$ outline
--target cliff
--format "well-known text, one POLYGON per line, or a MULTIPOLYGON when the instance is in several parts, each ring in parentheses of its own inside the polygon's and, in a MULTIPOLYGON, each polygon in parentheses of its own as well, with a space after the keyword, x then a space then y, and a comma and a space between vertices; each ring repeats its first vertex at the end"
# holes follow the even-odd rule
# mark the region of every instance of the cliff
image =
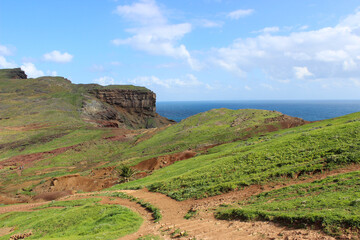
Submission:
POLYGON ((175 122, 161 116, 156 113, 156 94, 148 89, 134 86, 114 86, 104 87, 91 85, 87 92, 96 98, 94 99, 86 99, 84 106, 85 114, 90 120, 94 121, 100 125, 106 127, 128 127, 137 129, 138 128, 151 128, 165 126, 175 122))
POLYGON ((12 69, 1 69, 0 74, 0 78, 18 79, 27 79, 27 76, 24 71, 23 71, 19 68, 16 68, 12 69))
MULTIPOLYGON (((68 79, 61 77, 52 77, 48 76, 27 79, 27 75, 19 68, 13 69, 0 69, 0 79, 4 84, 0 92, 14 94, 6 97, 7 101, 3 100, 0 110, 0 119, 25 115, 31 110, 31 119, 35 121, 34 115, 39 114, 39 121, 49 121, 40 118, 41 113, 46 111, 55 112, 60 115, 55 119, 68 124, 76 122, 78 124, 86 122, 91 122, 101 127, 112 127, 136 129, 143 128, 152 128, 166 126, 175 122, 159 116, 156 112, 156 97, 155 93, 144 87, 129 85, 111 85, 106 87, 95 84, 74 84, 68 79), (6 109, 12 104, 14 104, 13 110, 17 108, 18 112, 13 111, 1 111, 1 109, 6 109), (37 102, 37 104, 32 104, 32 101, 37 102), (67 117, 71 116, 71 120, 67 117)), ((43 114, 49 116, 49 114, 43 114)))

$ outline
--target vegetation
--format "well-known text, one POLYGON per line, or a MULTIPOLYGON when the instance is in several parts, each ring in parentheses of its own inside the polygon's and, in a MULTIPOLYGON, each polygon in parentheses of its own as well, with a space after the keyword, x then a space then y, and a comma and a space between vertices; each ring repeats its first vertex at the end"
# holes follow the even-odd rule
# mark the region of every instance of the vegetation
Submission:
MULTIPOLYGON (((72 201, 58 202, 52 206, 61 207, 65 207, 58 209, 43 209, 31 212, 14 212, 0 215, 0 227, 15 227, 15 231, 8 235, 0 237, 0 239, 8 239, 13 233, 23 233, 31 230, 33 234, 29 239, 65 239, 69 240, 76 239, 116 239, 120 237, 136 231, 140 226, 142 222, 142 218, 137 214, 124 207, 116 205, 104 205, 98 204, 92 199, 88 199, 75 202, 72 201)), ((52 207, 49 205, 46 207, 52 207)))
POLYGON ((360 171, 346 174, 342 174, 309 183, 290 186, 278 190, 262 193, 251 198, 247 201, 240 202, 239 205, 219 209, 215 217, 222 219, 259 220, 274 221, 288 224, 301 226, 314 225, 322 228, 328 233, 334 234, 338 233, 341 228, 351 228, 360 230, 360 171))
POLYGON ((135 170, 130 167, 125 165, 121 165, 120 168, 120 176, 125 180, 123 181, 128 182, 133 176, 136 172, 135 170))
POLYGON ((161 220, 162 216, 159 208, 156 207, 151 204, 151 203, 143 201, 143 200, 132 196, 122 192, 115 192, 113 193, 105 193, 100 195, 102 196, 117 197, 130 200, 130 201, 135 202, 147 210, 147 211, 152 213, 152 216, 154 220, 154 222, 157 222, 161 220))
POLYGON ((145 186, 151 190, 163 193, 175 199, 180 200, 191 198, 202 198, 223 193, 254 184, 259 184, 271 181, 284 181, 284 177, 291 178, 337 168, 360 161, 360 145, 358 139, 360 132, 360 112, 342 117, 314 123, 291 129, 283 130, 260 137, 252 138, 247 140, 221 145, 210 150, 208 154, 198 156, 194 158, 176 163, 164 169, 160 169, 148 177, 112 187, 112 189, 137 188, 145 186))
MULTIPOLYGON (((310 175, 360 163, 360 112, 341 117, 312 123, 295 128, 279 130, 282 126, 276 119, 283 115, 274 111, 216 109, 193 116, 167 128, 132 131, 124 141, 114 141, 107 139, 115 135, 115 130, 97 127, 83 120, 81 109, 88 90, 104 88, 98 85, 75 85, 60 77, 45 77, 34 79, 8 79, 6 71, 0 71, 0 193, 9 192, 32 196, 36 186, 42 184, 48 178, 77 173, 87 176, 92 169, 116 165, 124 182, 110 189, 137 189, 145 187, 152 191, 163 193, 179 201, 191 198, 203 198, 236 190, 255 184, 265 184, 271 182, 285 182, 295 178, 305 178, 310 175), (189 149, 196 151, 196 156, 155 171, 144 178, 131 181, 134 174, 133 166, 145 160, 164 155, 182 152, 189 149), (37 154, 32 162, 19 170, 2 163, 25 154, 37 154), (22 186, 18 191, 14 186, 22 186)), ((336 233, 338 228, 359 228, 359 172, 354 172, 307 184, 299 185, 261 194, 239 205, 219 209, 217 217, 225 219, 242 219, 246 220, 263 219, 291 223, 321 226, 329 233, 336 233)), ((39 208, 35 212, 23 213, 12 213, 0 215, 0 226, 17 226, 16 232, 32 229, 35 234, 30 238, 65 239, 113 239, 102 236, 121 236, 135 230, 141 222, 134 214, 123 208, 99 205, 96 199, 65 202, 54 202, 39 208), (74 223, 75 215, 88 214, 84 222, 74 223), (122 231, 112 226, 110 221, 125 227, 122 231), (96 224, 94 235, 86 235, 88 230, 96 224), (130 216, 132 225, 128 225, 123 216, 130 216), (61 235, 61 228, 69 228, 65 235, 61 235), (72 226, 60 221, 62 215, 72 226)), ((138 203, 152 213, 155 221, 161 220, 160 210, 149 203, 122 193, 111 193, 110 197, 122 197, 138 203)), ((146 88, 131 86, 110 86, 106 88, 148 91, 146 88)), ((185 218, 191 218, 197 212, 188 212, 185 218)), ((22 159, 32 159, 27 156, 22 159)))
MULTIPOLYGON (((266 119, 274 118, 282 115, 281 113, 273 111, 258 110, 250 109, 235 110, 225 109, 214 109, 209 111, 195 115, 184 120, 157 133, 144 141, 139 142, 130 148, 124 149, 119 157, 124 160, 131 159, 130 163, 134 164, 146 159, 163 154, 174 153, 190 149, 199 149, 213 145, 229 142, 239 139, 245 139, 251 136, 257 136, 262 132, 266 132, 268 126, 272 126, 276 129, 281 127, 278 122, 264 123, 266 119)), ((138 140, 144 136, 139 135, 138 140)))

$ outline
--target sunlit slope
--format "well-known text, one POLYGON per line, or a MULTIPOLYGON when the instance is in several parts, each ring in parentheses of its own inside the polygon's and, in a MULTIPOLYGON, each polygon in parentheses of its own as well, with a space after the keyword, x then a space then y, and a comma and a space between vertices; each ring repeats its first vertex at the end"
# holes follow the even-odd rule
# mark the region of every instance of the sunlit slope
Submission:
POLYGON ((139 141, 132 147, 123 152, 119 157, 125 160, 131 158, 130 164, 157 155, 178 152, 190 149, 202 149, 207 147, 240 139, 246 139, 253 136, 257 136, 280 129, 302 125, 308 123, 301 119, 284 115, 280 112, 263 110, 248 109, 232 110, 223 108, 221 109, 215 109, 192 116, 149 137, 145 136, 139 136, 139 141), (139 152, 141 152, 141 158, 139 159, 139 152))
POLYGON ((26 149, 35 145, 43 144, 67 134, 74 129, 80 129, 89 125, 81 119, 80 112, 82 101, 82 92, 78 91, 70 81, 60 77, 43 77, 35 79, 16 79, 0 78, 0 143, 1 147, 0 154, 0 158, 8 156, 15 155, 20 152, 26 152, 26 149))
POLYGON ((182 200, 190 198, 201 198, 219 194, 251 185, 272 181, 283 181, 285 177, 292 178, 329 169, 337 168, 360 161, 360 112, 341 117, 309 124, 295 128, 278 131, 265 136, 252 138, 245 141, 239 141, 218 146, 210 150, 208 154, 198 156, 194 158, 179 162, 160 170, 145 178, 124 184, 114 186, 113 188, 135 188, 147 186, 151 191, 157 191, 168 195, 178 200, 182 200))
POLYGON ((15 228, 14 232, 0 237, 0 239, 9 239, 11 235, 22 233, 32 233, 29 239, 62 239, 66 240, 95 239, 102 239, 110 240, 118 238, 137 231, 144 220, 138 214, 124 207, 118 205, 104 204, 99 204, 100 199, 89 198, 80 200, 53 202, 43 206, 30 212, 12 212, 4 214, 0 214, 0 228, 6 227, 15 228))
POLYGON ((360 229, 360 171, 343 174, 316 181, 310 183, 295 185, 272 191, 262 193, 253 197, 247 201, 243 201, 236 205, 220 208, 217 213, 217 217, 221 219, 257 220, 274 221, 301 226, 315 225, 322 228, 328 233, 336 234, 340 228, 347 228, 360 229))

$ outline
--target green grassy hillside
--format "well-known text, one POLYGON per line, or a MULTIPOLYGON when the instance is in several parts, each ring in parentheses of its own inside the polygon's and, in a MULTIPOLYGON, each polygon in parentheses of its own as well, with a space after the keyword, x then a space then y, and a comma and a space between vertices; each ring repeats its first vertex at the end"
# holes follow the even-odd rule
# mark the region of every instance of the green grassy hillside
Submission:
MULTIPOLYGON (((84 99, 88 99, 87 90, 103 87, 96 85, 75 85, 66 79, 59 77, 45 77, 34 79, 10 79, 7 71, 0 71, 0 201, 3 193, 26 197, 40 194, 33 189, 41 189, 49 178, 79 173, 82 177, 95 178, 92 170, 109 166, 133 166, 143 161, 156 157, 178 153, 191 149, 198 154, 194 157, 155 171, 143 178, 115 185, 110 189, 133 189, 146 187, 151 191, 160 192, 180 201, 192 198, 204 198, 236 190, 240 190, 247 186, 271 183, 285 183, 297 178, 301 179, 333 169, 339 169, 352 164, 356 167, 360 162, 360 112, 332 119, 310 123, 272 111, 246 109, 240 110, 216 109, 190 117, 177 124, 163 128, 147 130, 126 130, 101 128, 83 120, 81 109, 84 99)), ((283 189, 257 196, 236 206, 219 210, 218 218, 262 219, 315 224, 320 224, 331 233, 337 228, 352 227, 359 229, 358 212, 359 172, 355 172, 345 175, 341 175, 325 180, 283 189), (321 212, 322 208, 328 210, 321 212)), ((0 216, 0 226, 22 225, 21 230, 27 230, 30 223, 32 229, 38 229, 40 235, 58 239, 62 238, 57 231, 40 232, 44 223, 40 221, 29 222, 23 219, 43 218, 63 214, 71 221, 76 214, 81 214, 88 208, 112 213, 119 210, 91 203, 90 205, 61 209, 44 209, 30 213, 13 213, 0 216)), ((99 219, 101 215, 97 215, 89 222, 79 223, 65 239, 75 236, 99 219)), ((141 91, 148 89, 131 86, 109 86, 113 88, 134 89, 141 91)), ((55 216, 45 226, 54 226, 58 224, 55 216)), ((134 224, 140 224, 135 216, 134 224)), ((117 236, 123 234, 114 230, 117 236)))
POLYGON ((310 183, 296 185, 264 193, 254 196, 247 201, 241 202, 237 205, 220 208, 217 213, 217 218, 222 219, 258 220, 273 221, 299 226, 314 225, 319 226, 329 233, 336 234, 340 229, 347 228, 360 229, 360 172, 354 172, 330 177, 310 183))
POLYGON ((116 205, 103 205, 96 203, 101 199, 86 199, 82 200, 78 200, 59 202, 47 205, 31 212, 14 212, 0 215, 0 228, 5 227, 12 227, 16 226, 15 231, 10 234, 0 237, 0 239, 8 240, 10 236, 19 233, 26 233, 31 230, 32 234, 28 239, 62 239, 70 240, 99 239, 110 240, 118 238, 137 231, 141 225, 143 220, 139 215, 122 206, 116 205))
MULTIPOLYGON (((224 109, 215 109, 195 115, 183 120, 179 123, 169 127, 153 135, 149 138, 144 137, 146 140, 137 142, 131 147, 119 152, 118 157, 123 160, 131 160, 126 162, 131 165, 158 155, 180 152, 189 149, 202 149, 211 146, 248 138, 265 134, 270 131, 274 131, 286 127, 280 123, 285 122, 300 125, 306 122, 296 118, 289 117, 282 121, 279 119, 284 115, 279 112, 273 111, 249 109, 234 110, 224 109)), ((137 139, 140 139, 145 136, 140 135, 137 139)))
MULTIPOLYGON (((27 181, 26 188, 30 189, 47 178, 77 173, 88 175, 92 168, 125 164, 134 165, 141 161, 154 157, 183 151, 189 149, 199 149, 209 146, 260 135, 283 127, 278 120, 271 120, 282 116, 280 112, 257 110, 237 110, 219 109, 195 115, 173 126, 155 131, 134 131, 131 137, 124 141, 111 141, 103 139, 117 134, 107 128, 96 128, 91 124, 84 121, 81 115, 81 108, 88 90, 103 87, 95 84, 83 85, 75 85, 63 77, 43 77, 35 79, 16 79, 6 78, 7 71, 0 70, 3 75, 0 79, 0 146, 0 161, 6 161, 14 157, 29 154, 48 152, 60 148, 74 146, 70 149, 56 154, 51 153, 25 165, 20 161, 17 165, 25 167, 20 174, 11 167, 0 168, 0 180, 4 184, 0 187, 0 191, 7 191, 5 186, 14 185, 21 185, 27 181)), ((141 91, 149 91, 145 88, 132 86, 110 86, 109 88, 133 89, 141 91)), ((10 192, 17 193, 16 188, 12 187, 10 192)), ((21 159, 29 158, 26 156, 21 159)))
POLYGON ((210 150, 207 154, 176 163, 166 168, 159 170, 148 177, 112 187, 113 189, 147 187, 151 190, 166 194, 178 200, 182 200, 190 198, 202 198, 223 193, 250 185, 273 181, 283 180, 284 176, 291 178, 310 173, 314 173, 330 169, 339 168, 348 164, 360 163, 360 112, 342 117, 314 123, 291 129, 283 130, 263 136, 221 145, 210 150))

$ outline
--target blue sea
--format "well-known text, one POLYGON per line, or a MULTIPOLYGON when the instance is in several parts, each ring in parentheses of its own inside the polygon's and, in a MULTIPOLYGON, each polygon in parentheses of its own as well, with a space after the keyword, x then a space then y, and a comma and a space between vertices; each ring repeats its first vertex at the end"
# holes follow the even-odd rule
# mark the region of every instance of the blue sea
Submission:
POLYGON ((188 101, 166 102, 157 102, 157 111, 160 115, 176 121, 178 122, 190 116, 213 109, 222 108, 226 108, 235 110, 238 109, 254 109, 275 110, 294 117, 298 117, 310 121, 314 121, 332 118, 356 112, 360 112, 360 100, 306 100, 300 101, 296 100, 290 101, 273 101, 255 100, 253 101, 188 101))

